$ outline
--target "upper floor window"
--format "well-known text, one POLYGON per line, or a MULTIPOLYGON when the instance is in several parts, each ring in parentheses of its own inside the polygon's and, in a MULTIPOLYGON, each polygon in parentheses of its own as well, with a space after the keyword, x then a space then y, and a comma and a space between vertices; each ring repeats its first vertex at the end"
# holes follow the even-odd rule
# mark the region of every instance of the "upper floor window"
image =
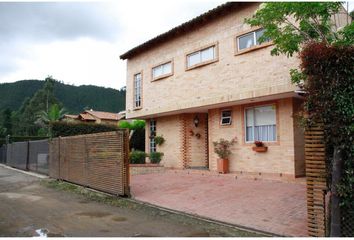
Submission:
POLYGON ((142 103, 142 94, 141 96, 142 88, 142 74, 140 73, 134 75, 134 108, 138 108, 141 107, 142 103))
POLYGON ((187 68, 192 68, 192 67, 200 65, 204 63, 207 63, 216 59, 216 45, 209 47, 192 53, 187 55, 187 68))
POLYGON ((221 113, 221 125, 230 125, 231 123, 232 118, 231 114, 231 110, 223 110, 221 113))
POLYGON ((164 77, 168 76, 172 74, 172 61, 165 63, 160 65, 153 68, 152 69, 152 76, 153 80, 164 77))
MULTIPOLYGON (((237 50, 239 51, 244 50, 256 45, 260 45, 259 39, 264 33, 264 29, 260 29, 253 31, 243 35, 239 36, 236 38, 237 44, 237 50)), ((269 41, 268 39, 267 42, 269 41)))
POLYGON ((246 142, 259 141, 276 141, 276 112, 275 105, 268 105, 270 106, 265 106, 249 108, 245 109, 246 135, 246 142))

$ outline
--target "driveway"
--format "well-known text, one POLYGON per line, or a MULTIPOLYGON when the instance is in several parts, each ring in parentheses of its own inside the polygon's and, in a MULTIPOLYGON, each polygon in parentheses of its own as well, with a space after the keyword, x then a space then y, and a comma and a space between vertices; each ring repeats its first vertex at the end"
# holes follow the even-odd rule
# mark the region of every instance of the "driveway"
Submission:
POLYGON ((107 204, 107 202, 111 203, 118 199, 114 197, 107 197, 105 203, 100 202, 99 194, 80 187, 65 183, 61 183, 54 180, 42 179, 0 166, 0 237, 19 236, 37 236, 46 232, 48 236, 98 237, 156 236, 173 237, 180 237, 197 236, 201 237, 214 236, 257 236, 256 234, 243 231, 237 229, 210 223, 189 217, 164 211, 123 199, 116 202, 114 206, 107 204), (48 187, 57 184, 72 190, 59 190, 59 188, 48 187), (90 200, 92 196, 96 196, 94 201, 90 200), (87 196, 80 194, 87 191, 87 196))
POLYGON ((264 180, 238 179, 232 178, 226 175, 195 174, 189 174, 189 171, 176 171, 171 170, 160 173, 131 176, 131 189, 133 197, 138 200, 152 204, 213 219, 224 222, 285 236, 307 236, 306 184, 302 183, 288 183, 276 181, 264 180))

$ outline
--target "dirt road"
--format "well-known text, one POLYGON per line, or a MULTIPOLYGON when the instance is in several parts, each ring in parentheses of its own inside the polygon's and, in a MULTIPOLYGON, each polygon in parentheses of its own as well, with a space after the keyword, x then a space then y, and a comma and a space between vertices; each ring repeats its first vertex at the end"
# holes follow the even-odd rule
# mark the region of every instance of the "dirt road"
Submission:
POLYGON ((99 202, 100 197, 88 190, 80 190, 75 186, 63 183, 58 188, 57 181, 45 180, 0 166, 0 236, 36 236, 45 233, 49 236, 98 237, 118 237, 141 236, 182 237, 235 236, 257 236, 256 234, 196 219, 190 217, 172 213, 139 204, 133 203, 125 199, 115 200, 111 197, 107 198, 111 204, 99 202), (77 194, 81 191, 86 191, 85 194, 77 194))

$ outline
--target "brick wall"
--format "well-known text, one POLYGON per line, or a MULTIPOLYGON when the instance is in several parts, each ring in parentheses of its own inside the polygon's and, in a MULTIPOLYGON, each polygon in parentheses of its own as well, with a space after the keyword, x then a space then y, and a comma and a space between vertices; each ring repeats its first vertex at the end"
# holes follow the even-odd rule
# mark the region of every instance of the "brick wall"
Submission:
POLYGON ((202 122, 205 118, 206 114, 198 113, 200 121, 198 128, 193 125, 193 120, 196 114, 185 114, 156 118, 157 135, 163 135, 166 141, 162 146, 158 146, 157 149, 165 154, 162 163, 165 167, 180 169, 201 165, 201 160, 203 157, 205 166, 209 166, 210 171, 216 171, 216 163, 218 156, 214 153, 213 142, 221 138, 230 139, 237 137, 238 141, 232 148, 232 154, 229 159, 230 171, 237 173, 275 174, 292 177, 303 175, 304 168, 303 135, 301 129, 296 123, 293 117, 294 109, 297 109, 302 102, 293 98, 286 98, 277 100, 241 105, 218 109, 212 109, 208 111, 208 139, 209 147, 206 143, 206 122, 202 122), (264 153, 259 153, 252 150, 253 143, 245 143, 244 116, 244 108, 251 106, 269 105, 267 104, 275 104, 277 116, 277 142, 267 143, 268 151, 264 153), (223 109, 232 109, 232 124, 227 126, 220 126, 220 114, 223 109), (195 134, 200 132, 201 138, 197 139, 195 134), (194 132, 194 136, 191 135, 190 130, 194 132))
POLYGON ((214 152, 212 141, 215 141, 222 137, 229 140, 236 136, 238 138, 238 142, 232 147, 232 154, 229 159, 230 171, 236 172, 271 173, 278 173, 294 175, 295 174, 294 151, 294 133, 293 129, 294 123, 292 115, 293 113, 293 98, 288 98, 279 100, 232 107, 232 124, 229 126, 220 126, 220 113, 221 109, 214 109, 209 111, 209 155, 210 169, 216 172, 216 162, 218 157, 214 152), (268 147, 268 151, 264 153, 259 153, 252 150, 253 143, 245 143, 244 132, 244 108, 248 106, 266 105, 269 104, 276 104, 277 120, 277 142, 273 143, 265 143, 268 147))
POLYGON ((127 118, 133 118, 144 117, 155 114, 170 112, 191 108, 222 103, 228 103, 245 99, 281 93, 292 92, 297 88, 290 82, 289 69, 299 66, 297 57, 289 58, 282 56, 271 56, 270 51, 273 45, 241 55, 235 55, 235 41, 236 35, 251 28, 243 23, 245 17, 250 17, 259 6, 256 2, 245 7, 240 7, 239 11, 226 15, 208 23, 197 30, 171 40, 138 55, 127 62, 127 91, 126 100, 127 118), (219 51, 217 62, 201 67, 186 71, 185 68, 186 54, 212 43, 217 43, 219 51), (133 110, 133 75, 142 71, 143 79, 143 102, 141 110, 133 110), (160 63, 173 59, 174 71, 173 75, 157 81, 152 81, 151 72, 153 67, 160 63))

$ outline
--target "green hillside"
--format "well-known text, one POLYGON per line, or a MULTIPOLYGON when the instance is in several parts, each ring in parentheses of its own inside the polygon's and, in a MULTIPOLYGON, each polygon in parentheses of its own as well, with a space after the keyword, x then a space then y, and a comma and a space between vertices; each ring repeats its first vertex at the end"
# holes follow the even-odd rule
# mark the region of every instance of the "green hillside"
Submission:
MULTIPOLYGON (((54 89, 54 95, 62 103, 69 113, 74 114, 82 112, 84 108, 91 108, 99 111, 118 112, 125 109, 125 90, 116 90, 111 88, 107 88, 89 85, 75 86, 64 84, 59 82, 55 82, 54 89)), ((12 83, 6 83, 0 84, 0 109, 4 109, 9 108, 13 111, 18 110, 24 100, 28 97, 32 97, 36 91, 43 87, 44 81, 36 80, 23 80, 12 83)))

